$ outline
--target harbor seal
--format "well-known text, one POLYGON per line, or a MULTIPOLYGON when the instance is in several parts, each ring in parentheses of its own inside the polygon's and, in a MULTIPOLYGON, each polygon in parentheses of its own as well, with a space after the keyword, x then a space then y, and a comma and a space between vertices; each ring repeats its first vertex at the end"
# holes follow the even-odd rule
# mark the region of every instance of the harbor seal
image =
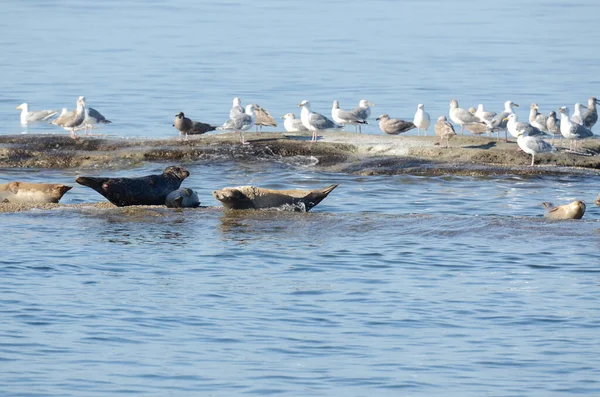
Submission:
POLYGON ((189 176, 189 172, 182 167, 176 166, 169 166, 164 170, 162 174, 152 175, 136 178, 87 177, 83 176, 76 179, 76 183, 92 188, 106 198, 115 205, 120 207, 134 205, 165 205, 167 195, 179 188, 183 180, 189 176))
POLYGON ((275 190, 267 189, 251 186, 227 187, 222 189, 213 191, 213 196, 223 204, 226 209, 254 209, 275 208, 289 206, 292 210, 307 212, 322 201, 339 184, 334 184, 324 188, 313 190, 275 190))
POLYGON ((0 184, 0 202, 19 203, 41 204, 44 203, 58 203, 65 193, 73 187, 61 184, 28 183, 26 182, 11 182, 7 184, 0 184))
POLYGON ((552 219, 581 219, 585 213, 586 207, 584 201, 576 200, 568 204, 558 206, 554 207, 552 203, 547 202, 543 202, 542 205, 545 209, 544 217, 552 219))
POLYGON ((191 189, 187 188, 181 188, 168 194, 166 198, 165 205, 169 208, 196 208, 200 206, 200 201, 196 192, 191 189))

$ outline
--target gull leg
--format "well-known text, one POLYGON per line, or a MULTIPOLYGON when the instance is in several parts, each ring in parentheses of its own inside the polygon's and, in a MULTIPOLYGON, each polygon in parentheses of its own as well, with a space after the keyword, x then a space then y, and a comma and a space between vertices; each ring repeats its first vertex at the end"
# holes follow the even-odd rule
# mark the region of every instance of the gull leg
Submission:
POLYGON ((535 154, 532 154, 532 159, 531 166, 533 167, 534 166, 535 154))
POLYGON ((71 138, 76 140, 77 138, 78 140, 78 136, 75 133, 75 129, 74 126, 71 130, 70 137, 71 135, 71 138))

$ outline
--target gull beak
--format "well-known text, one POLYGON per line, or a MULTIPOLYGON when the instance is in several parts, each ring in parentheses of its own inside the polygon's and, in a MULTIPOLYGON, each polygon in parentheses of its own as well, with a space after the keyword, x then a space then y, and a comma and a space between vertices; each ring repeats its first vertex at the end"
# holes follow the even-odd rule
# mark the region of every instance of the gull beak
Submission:
POLYGON ((20 110, 21 109, 21 105, 20 105, 15 108, 15 109, 20 110))
POLYGON ((376 106, 375 105, 374 103, 370 102, 367 103, 372 107, 376 106))
POLYGON ((301 103, 297 105, 299 106, 297 107, 301 107, 304 105, 301 103))
POLYGON ((379 121, 380 119, 380 117, 376 118, 376 121, 379 121))
POLYGON ((507 118, 503 118, 502 121, 507 121, 510 119, 507 118))
POLYGON ((285 119, 285 116, 281 116, 280 119, 285 119))
POLYGON ((519 107, 519 104, 515 103, 513 103, 513 106, 519 107))

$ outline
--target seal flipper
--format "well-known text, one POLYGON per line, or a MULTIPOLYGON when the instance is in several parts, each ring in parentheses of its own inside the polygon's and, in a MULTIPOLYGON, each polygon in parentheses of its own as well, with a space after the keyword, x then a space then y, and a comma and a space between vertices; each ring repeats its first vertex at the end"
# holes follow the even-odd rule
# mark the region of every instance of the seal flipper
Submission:
POLYGON ((318 204, 327 197, 330 192, 336 188, 340 184, 334 184, 324 188, 311 191, 308 195, 301 199, 299 201, 305 204, 307 212, 312 208, 318 204))

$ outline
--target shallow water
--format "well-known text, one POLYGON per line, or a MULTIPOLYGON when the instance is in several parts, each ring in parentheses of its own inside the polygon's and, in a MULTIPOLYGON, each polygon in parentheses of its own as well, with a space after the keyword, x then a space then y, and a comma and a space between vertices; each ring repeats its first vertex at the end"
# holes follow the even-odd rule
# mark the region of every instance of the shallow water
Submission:
MULTIPOLYGON (((387 396, 536 396, 600 394, 599 301, 600 211, 592 202, 600 190, 600 182, 593 176, 500 177, 356 176, 319 172, 304 158, 291 163, 221 162, 186 164, 192 174, 183 184, 198 191, 205 209, 180 211, 163 209, 143 211, 68 209, 2 214, 0 309, 0 394, 10 396, 186 395, 387 396), (220 187, 250 184, 271 188, 317 188, 333 183, 341 185, 309 214, 276 211, 223 212, 210 193, 220 187), (589 206, 582 221, 554 222, 543 219, 541 201, 565 202, 583 198, 589 206)), ((27 100, 34 109, 72 107, 78 94, 115 123, 95 132, 123 137, 176 137, 171 118, 181 109, 194 118, 217 124, 226 119, 233 95, 264 106, 277 116, 294 110, 301 99, 311 99, 316 110, 327 114, 335 98, 347 109, 364 97, 377 104, 372 113, 411 118, 420 101, 434 118, 445 113, 453 96, 465 107, 481 103, 497 111, 508 98, 522 104, 519 115, 525 119, 529 102, 538 102, 544 112, 598 95, 598 2, 463 2, 425 1, 379 2, 204 2, 110 1, 4 2, 0 15, 1 49, 0 133, 64 133, 41 123, 22 129, 15 106, 27 100)), ((133 170, 0 170, 0 183, 15 180, 74 184, 77 175, 142 175, 159 172, 165 164, 149 164, 133 170)), ((95 191, 77 185, 62 199, 66 204, 104 201, 95 191)), ((379 133, 373 120, 364 132, 379 133)))

